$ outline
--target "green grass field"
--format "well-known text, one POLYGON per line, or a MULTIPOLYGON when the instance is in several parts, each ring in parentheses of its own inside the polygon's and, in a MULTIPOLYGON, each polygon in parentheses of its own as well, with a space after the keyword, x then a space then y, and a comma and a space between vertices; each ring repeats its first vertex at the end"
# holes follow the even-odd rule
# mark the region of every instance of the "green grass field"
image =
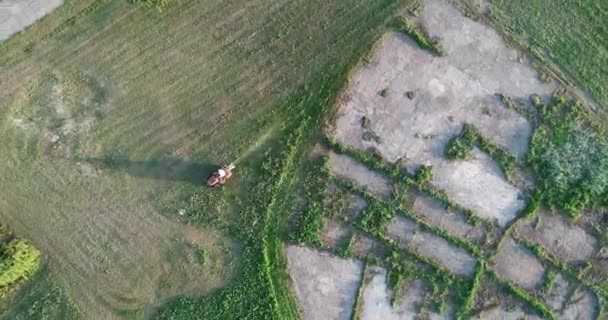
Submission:
MULTIPOLYGON (((291 294, 282 253, 284 239, 319 242, 321 204, 310 221, 292 227, 303 234, 289 233, 288 220, 297 207, 297 190, 321 188, 310 181, 322 172, 305 155, 312 143, 320 141, 321 127, 353 65, 358 62, 400 9, 417 1, 383 0, 333 0, 173 1, 161 11, 125 0, 73 0, 0 46, 0 220, 18 236, 29 240, 42 251, 44 265, 2 311, 4 319, 86 319, 100 317, 131 319, 297 319, 301 313, 291 294), (219 164, 237 161, 236 177, 221 189, 208 189, 204 185, 205 176, 219 164)), ((608 91, 604 88, 608 75, 607 27, 608 7, 569 1, 556 4, 547 0, 521 1, 491 0, 492 21, 547 62, 555 65, 602 104, 608 107, 608 91)), ((451 284, 459 294, 458 318, 469 315, 479 282, 486 272, 484 264, 478 264, 474 281, 456 281, 438 271, 421 275, 439 283, 433 302, 444 309, 443 295, 451 284)), ((387 205, 367 212, 372 218, 363 226, 373 233, 389 220, 387 205)), ((396 284, 406 272, 398 254, 386 260, 403 272, 392 272, 396 284)), ((391 171, 362 152, 360 159, 373 169, 391 171)), ((453 240, 457 244, 478 254, 473 245, 453 240)))
POLYGON ((608 2, 602 1, 580 1, 570 0, 562 1, 540 0, 490 0, 490 17, 501 29, 513 35, 517 42, 530 49, 534 54, 549 63, 554 64, 571 80, 595 98, 604 108, 608 108, 608 90, 605 85, 608 80, 608 43, 606 35, 608 34, 608 2))
POLYGON ((177 1, 161 12, 122 0, 71 1, 22 33, 0 45, 0 149, 0 217, 17 235, 28 238, 43 251, 49 268, 20 294, 5 314, 10 318, 28 318, 27 305, 35 302, 46 319, 89 318, 101 315, 130 318, 154 315, 166 319, 218 318, 279 319, 296 318, 299 312, 288 291, 281 254, 283 222, 291 209, 292 192, 300 155, 345 80, 350 65, 368 49, 385 24, 404 3, 396 0, 300 1, 177 1), (191 245, 205 252, 205 260, 228 261, 231 272, 209 272, 199 281, 180 280, 157 265, 167 256, 165 238, 186 239, 181 222, 201 228, 191 245), (225 188, 210 191, 202 186, 205 176, 215 165, 238 160, 236 178, 225 188), (112 281, 118 281, 129 290, 112 291, 112 281), (151 287, 142 287, 140 279, 150 279, 151 287), (71 301, 75 307, 65 307, 64 301, 71 301), (45 294, 54 290, 62 295, 45 294))

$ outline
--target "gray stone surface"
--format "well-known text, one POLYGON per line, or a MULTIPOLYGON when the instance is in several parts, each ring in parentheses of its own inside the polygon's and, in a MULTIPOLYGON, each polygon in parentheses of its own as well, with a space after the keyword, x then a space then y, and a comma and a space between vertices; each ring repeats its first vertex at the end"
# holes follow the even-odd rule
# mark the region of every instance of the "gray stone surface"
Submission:
POLYGON ((445 209, 443 204, 427 196, 420 194, 416 194, 411 209, 412 213, 420 217, 428 223, 442 229, 455 236, 460 238, 478 241, 484 236, 484 232, 479 228, 469 225, 462 216, 449 212, 445 209))
POLYGON ((494 259, 492 268, 494 269, 500 278, 510 281, 525 289, 532 290, 537 289, 543 283, 545 270, 541 262, 526 249, 508 236, 503 239, 497 254, 494 259))
MULTIPOLYGON (((420 307, 424 304, 427 291, 423 282, 419 280, 415 280, 405 284, 404 293, 403 297, 399 298, 395 305, 391 307, 390 298, 391 292, 387 286, 387 270, 376 267, 372 267, 368 271, 371 279, 366 283, 362 297, 361 320, 374 320, 378 319, 387 320, 415 319, 422 318, 420 307)), ((426 314, 429 318, 435 320, 446 319, 444 320, 453 319, 450 308, 443 314, 437 314, 433 312, 426 314)))
POLYGON ((380 174, 371 170, 351 157, 333 152, 329 152, 329 156, 328 165, 331 171, 338 176, 349 180, 362 187, 366 188, 371 192, 386 199, 391 196, 391 189, 389 180, 380 174))
POLYGON ((5 40, 15 33, 24 30, 25 28, 63 4, 64 0, 0 0, 0 42, 5 40))
POLYGON ((396 240, 402 247, 413 250, 426 257, 438 263, 454 274, 461 276, 468 276, 472 275, 477 260, 464 250, 452 245, 444 239, 433 234, 421 231, 419 227, 412 221, 401 217, 396 217, 389 223, 386 234, 392 239, 396 240))
POLYGON ((561 215, 542 211, 534 218, 519 222, 516 229, 525 239, 540 245, 550 254, 566 262, 581 262, 592 257, 595 251, 597 240, 583 229, 569 222, 567 217, 561 215))
POLYGON ((297 246, 287 246, 286 251, 288 266, 288 271, 293 283, 293 288, 303 311, 304 320, 350 320, 358 288, 360 284, 362 269, 362 263, 359 261, 343 259, 305 247, 297 246))
POLYGON ((519 157, 527 150, 531 126, 521 115, 504 107, 494 95, 500 93, 513 97, 527 97, 533 93, 545 95, 555 90, 553 85, 540 82, 536 73, 527 62, 521 63, 517 50, 508 47, 495 31, 484 25, 464 17, 445 0, 426 0, 421 21, 431 35, 440 38, 447 54, 445 57, 436 57, 418 47, 412 40, 400 34, 388 33, 380 40, 368 62, 353 73, 348 87, 343 94, 332 133, 338 141, 363 150, 373 147, 389 162, 401 160, 411 171, 423 164, 432 165, 435 172, 433 183, 442 188, 457 202, 486 218, 496 219, 503 225, 510 221, 523 206, 523 202, 517 198, 517 189, 506 182, 500 170, 483 156, 481 160, 449 162, 442 158, 448 141, 461 130, 463 123, 470 123, 476 126, 485 137, 519 157), (380 139, 363 139, 364 132, 374 132, 380 139), (405 95, 410 91, 416 91, 412 100, 405 95), (362 125, 363 116, 369 119, 364 129, 362 125), (386 88, 388 93, 385 97, 378 93, 386 88))
POLYGON ((570 301, 566 305, 562 313, 558 317, 558 319, 563 320, 569 319, 584 320, 591 320, 596 319, 597 307, 598 304, 596 296, 588 289, 579 289, 574 292, 570 301))

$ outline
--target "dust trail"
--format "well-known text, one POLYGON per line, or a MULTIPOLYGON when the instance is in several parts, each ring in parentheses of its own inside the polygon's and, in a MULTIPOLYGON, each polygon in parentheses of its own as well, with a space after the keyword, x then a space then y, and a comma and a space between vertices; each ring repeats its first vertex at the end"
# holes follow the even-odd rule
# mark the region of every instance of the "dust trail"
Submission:
POLYGON ((256 150, 263 144, 271 137, 275 130, 275 126, 268 128, 264 134, 259 138, 258 137, 257 141, 241 154, 238 158, 233 161, 233 164, 237 165, 241 160, 246 158, 247 157, 253 152, 256 150))

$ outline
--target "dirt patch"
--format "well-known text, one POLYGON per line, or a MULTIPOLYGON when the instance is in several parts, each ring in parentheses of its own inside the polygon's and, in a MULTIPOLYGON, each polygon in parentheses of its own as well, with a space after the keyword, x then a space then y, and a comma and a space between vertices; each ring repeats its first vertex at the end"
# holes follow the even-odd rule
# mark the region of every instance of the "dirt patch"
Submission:
POLYGON ((369 236, 360 232, 356 232, 354 238, 351 250, 354 255, 359 257, 366 258, 378 258, 383 259, 389 256, 390 251, 387 246, 386 246, 369 236))
POLYGON ((63 4, 63 0, 4 0, 0 2, 0 42, 7 39, 12 35, 25 29, 25 28, 63 4))
POLYGON ((348 196, 349 198, 349 205, 346 211, 347 217, 348 219, 352 221, 356 221, 360 216, 361 215, 368 204, 366 200, 360 196, 355 194, 350 193, 348 196))
POLYGON ((527 150, 531 127, 524 117, 504 107, 494 95, 500 93, 514 97, 527 97, 534 93, 545 95, 553 92, 553 85, 541 83, 528 63, 520 63, 517 51, 507 46, 496 32, 482 24, 466 18, 446 1, 425 0, 421 22, 431 35, 440 38, 447 55, 438 58, 421 49, 407 37, 390 32, 380 40, 369 62, 360 66, 353 76, 340 104, 332 134, 340 142, 362 150, 374 148, 389 162, 401 161, 411 171, 424 164, 433 166, 434 176, 433 183, 442 188, 458 203, 477 212, 481 217, 496 218, 504 226, 524 204, 517 198, 518 190, 507 183, 495 164, 484 155, 477 154, 478 160, 449 162, 442 158, 448 141, 460 131, 463 123, 471 123, 487 138, 517 156, 522 156, 527 150), (363 139, 364 130, 372 130, 380 139, 363 139), (386 87, 389 93, 385 98, 377 94, 386 87), (406 97, 409 91, 416 91, 413 100, 406 97), (362 128, 362 119, 367 119, 368 128, 362 128))
POLYGON ((324 245, 330 248, 343 248, 349 241, 353 231, 346 223, 333 219, 325 219, 324 227, 321 232, 320 237, 324 245))
POLYGON ((289 273, 293 281, 293 288, 299 302, 303 309, 304 318, 309 320, 324 319, 341 319, 348 320, 351 316, 361 278, 362 268, 362 263, 358 261, 342 259, 301 246, 287 246, 286 253, 289 273))
POLYGON ((400 297, 395 306, 391 306, 390 299, 392 293, 387 286, 387 270, 376 267, 372 267, 367 270, 371 274, 371 278, 365 286, 362 298, 361 319, 366 320, 381 319, 385 320, 398 319, 417 319, 424 315, 428 316, 432 319, 451 319, 451 315, 449 311, 442 315, 431 313, 421 312, 421 308, 424 304, 428 292, 423 282, 419 280, 415 280, 405 284, 404 295, 400 297))
POLYGON ((358 185, 366 188, 371 192, 386 199, 391 196, 390 182, 380 174, 372 171, 362 164, 348 156, 340 154, 334 152, 330 152, 329 155, 328 165, 331 171, 338 176, 352 181, 358 185))
POLYGON ((497 254, 492 262, 493 268, 501 278, 508 280, 528 290, 536 290, 542 283, 544 278, 545 270, 541 262, 530 253, 529 251, 518 244, 510 237, 503 238, 503 240, 497 254))
POLYGON ((594 254, 597 243, 596 239, 592 236, 588 234, 581 228, 569 222, 565 216, 542 211, 532 219, 523 220, 517 224, 516 230, 522 237, 543 247, 547 252, 556 257, 567 262, 581 262, 587 260, 594 254))
POLYGON ((444 239, 435 235, 421 231, 419 227, 413 221, 400 217, 396 217, 390 223, 387 228, 387 235, 391 238, 399 242, 402 247, 415 251, 428 258, 437 262, 456 275, 465 276, 470 276, 475 268, 476 260, 464 250, 452 245, 444 239))
POLYGON ((453 235, 465 239, 479 241, 484 237, 484 233, 481 229, 471 226, 465 221, 464 217, 456 213, 448 212, 443 204, 427 196, 418 193, 414 193, 413 198, 413 202, 410 208, 412 213, 420 217, 430 224, 444 230, 453 235))

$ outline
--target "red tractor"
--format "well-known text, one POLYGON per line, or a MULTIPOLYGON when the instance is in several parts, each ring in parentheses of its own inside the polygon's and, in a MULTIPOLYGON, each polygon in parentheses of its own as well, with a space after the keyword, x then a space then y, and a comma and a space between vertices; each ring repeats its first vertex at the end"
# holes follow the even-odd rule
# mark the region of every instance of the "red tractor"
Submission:
POLYGON ((212 173, 209 177, 207 181, 208 186, 213 187, 214 187, 225 184, 232 176, 233 175, 232 171, 235 167, 235 165, 231 163, 231 164, 224 166, 223 166, 216 171, 212 173))

